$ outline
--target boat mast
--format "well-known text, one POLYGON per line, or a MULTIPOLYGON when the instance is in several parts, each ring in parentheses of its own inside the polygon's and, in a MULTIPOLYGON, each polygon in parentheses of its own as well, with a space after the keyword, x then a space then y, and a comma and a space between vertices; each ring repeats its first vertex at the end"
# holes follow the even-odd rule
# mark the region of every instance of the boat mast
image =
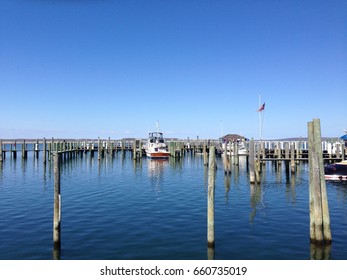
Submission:
POLYGON ((159 127, 159 123, 157 120, 156 122, 157 132, 159 136, 160 129, 159 127))

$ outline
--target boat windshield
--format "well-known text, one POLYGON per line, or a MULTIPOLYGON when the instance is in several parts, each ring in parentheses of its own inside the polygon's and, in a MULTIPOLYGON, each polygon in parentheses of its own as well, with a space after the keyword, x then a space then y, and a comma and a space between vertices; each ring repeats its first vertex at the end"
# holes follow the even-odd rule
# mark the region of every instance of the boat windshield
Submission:
POLYGON ((149 138, 154 139, 152 138, 159 140, 163 139, 163 133, 159 132, 152 132, 150 133, 149 134, 149 138))

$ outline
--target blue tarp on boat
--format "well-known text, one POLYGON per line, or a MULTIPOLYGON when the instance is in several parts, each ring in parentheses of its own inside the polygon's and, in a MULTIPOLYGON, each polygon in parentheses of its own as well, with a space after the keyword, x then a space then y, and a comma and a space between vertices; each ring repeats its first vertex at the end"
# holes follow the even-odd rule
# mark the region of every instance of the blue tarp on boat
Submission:
POLYGON ((347 141, 347 134, 344 135, 339 138, 343 140, 346 141, 347 141))

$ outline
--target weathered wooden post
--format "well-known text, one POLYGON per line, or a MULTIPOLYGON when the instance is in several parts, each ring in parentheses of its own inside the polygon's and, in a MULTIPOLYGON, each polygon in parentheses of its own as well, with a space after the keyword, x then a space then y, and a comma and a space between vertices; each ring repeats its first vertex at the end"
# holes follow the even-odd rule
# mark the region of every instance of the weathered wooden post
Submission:
POLYGON ((285 148, 284 146, 285 150, 285 159, 289 159, 289 142, 285 142, 284 144, 285 148))
POLYGON ((254 148, 254 142, 253 137, 250 141, 249 146, 249 170, 250 182, 251 184, 255 183, 255 171, 254 148))
POLYGON ((293 141, 291 144, 290 161, 291 159, 291 173, 294 174, 295 172, 295 166, 296 168, 295 161, 295 146, 293 141))
POLYGON ((61 204, 60 183, 60 156, 58 152, 54 152, 53 154, 54 168, 54 207, 53 228, 53 240, 54 252, 59 251, 60 251, 61 241, 60 242, 61 230, 61 204))
POLYGON ((46 163, 47 155, 46 156, 47 151, 46 138, 43 138, 43 161, 44 165, 46 163))
POLYGON ((34 145, 34 148, 33 148, 35 156, 37 159, 39 156, 39 140, 37 139, 34 145))
POLYGON ((141 160, 142 158, 142 150, 141 141, 142 140, 138 139, 136 141, 136 146, 137 158, 141 160))
POLYGON ((108 137, 107 146, 107 153, 110 154, 112 153, 112 150, 110 137, 108 137))
POLYGON ((23 140, 22 149, 22 158, 26 158, 27 157, 27 153, 25 140, 23 140))
POLYGON ((324 174, 324 169, 322 153, 322 147, 320 121, 319 119, 313 119, 313 121, 308 123, 309 158, 309 189, 310 199, 309 197, 310 205, 310 239, 312 243, 322 244, 324 239, 326 244, 330 244, 332 240, 330 225, 330 219, 327 196, 324 174))
POLYGON ((298 157, 299 159, 303 158, 303 142, 301 138, 300 137, 299 146, 298 153, 298 157))
POLYGON ((261 161, 261 143, 257 143, 256 161, 256 178, 258 173, 259 181, 258 179, 257 177, 257 182, 260 182, 260 173, 262 172, 261 161))
POLYGON ((125 138, 121 139, 121 150, 124 154, 125 150, 125 139, 123 139, 125 138))
POLYGON ((90 144, 89 148, 90 152, 90 158, 93 158, 94 157, 95 145, 95 144, 93 140, 90 144))
POLYGON ((134 138, 133 145, 133 160, 137 160, 137 143, 135 139, 134 138))
POLYGON ((226 141, 224 147, 222 144, 223 150, 223 156, 222 154, 223 159, 224 171, 225 175, 230 175, 231 173, 230 156, 229 158, 227 151, 227 147, 228 143, 226 141))
POLYGON ((279 140, 277 143, 277 158, 278 156, 277 166, 281 166, 282 162, 281 160, 282 156, 282 153, 281 144, 279 140))
POLYGON ((102 159, 101 158, 101 144, 100 137, 98 137, 98 160, 102 159))
POLYGON ((16 140, 14 143, 14 150, 12 150, 12 154, 14 159, 18 158, 17 157, 17 149, 16 140))
POLYGON ((234 165, 237 165, 238 167, 239 163, 239 146, 237 141, 236 140, 233 144, 233 149, 234 161, 234 165))
POLYGON ((2 144, 2 140, 0 140, 0 162, 4 161, 3 160, 3 153, 2 144))
MULTIPOLYGON (((265 146, 265 142, 261 141, 260 146, 261 144, 261 159, 265 159, 266 157, 265 146)), ((265 165, 265 161, 263 161, 263 165, 265 165)))
POLYGON ((206 141, 204 140, 202 144, 204 146, 202 147, 203 149, 204 165, 207 166, 208 164, 208 157, 207 150, 206 141))
POLYGON ((54 150, 54 138, 52 137, 51 141, 48 146, 48 160, 51 161, 52 157, 52 153, 54 150))
POLYGON ((215 197, 214 199, 215 193, 215 174, 216 170, 215 161, 215 148, 214 146, 210 146, 209 151, 209 160, 208 181, 208 206, 207 225, 208 229, 207 230, 207 243, 209 248, 214 248, 215 246, 214 229, 215 229, 214 222, 214 203, 215 197))

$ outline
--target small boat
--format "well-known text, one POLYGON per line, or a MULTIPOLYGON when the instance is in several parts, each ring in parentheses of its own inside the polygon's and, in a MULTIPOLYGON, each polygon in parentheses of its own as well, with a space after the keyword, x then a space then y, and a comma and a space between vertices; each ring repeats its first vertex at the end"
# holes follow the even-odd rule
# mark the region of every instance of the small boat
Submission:
MULTIPOLYGON (((247 147, 246 146, 245 142, 239 142, 239 140, 236 144, 237 146, 236 148, 238 149, 237 154, 240 156, 244 156, 248 155, 247 147)), ((234 150, 233 152, 234 144, 232 143, 224 143, 222 147, 224 152, 225 148, 226 145, 227 156, 228 155, 234 155, 234 150)))
POLYGON ((347 180, 347 160, 345 160, 340 162, 327 165, 324 167, 325 177, 326 180, 347 180))
POLYGON ((170 157, 170 153, 168 152, 168 148, 166 144, 164 142, 163 133, 161 132, 150 132, 149 135, 145 149, 147 157, 153 159, 167 159, 170 157))

